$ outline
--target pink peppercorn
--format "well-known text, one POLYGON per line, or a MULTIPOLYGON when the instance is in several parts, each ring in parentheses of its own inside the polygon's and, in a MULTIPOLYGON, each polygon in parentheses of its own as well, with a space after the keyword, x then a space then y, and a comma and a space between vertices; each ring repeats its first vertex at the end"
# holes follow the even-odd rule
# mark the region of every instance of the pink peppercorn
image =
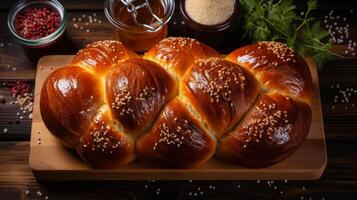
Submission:
POLYGON ((24 38, 33 40, 41 38, 46 36, 56 31, 60 24, 61 20, 60 16, 58 12, 47 7, 29 7, 20 12, 16 15, 15 22, 15 26, 19 35, 24 38))
POLYGON ((30 93, 31 91, 31 85, 30 85, 27 83, 23 81, 15 81, 17 82, 8 83, 7 87, 11 87, 11 93, 13 97, 18 97, 16 96, 22 95, 26 93, 30 93))

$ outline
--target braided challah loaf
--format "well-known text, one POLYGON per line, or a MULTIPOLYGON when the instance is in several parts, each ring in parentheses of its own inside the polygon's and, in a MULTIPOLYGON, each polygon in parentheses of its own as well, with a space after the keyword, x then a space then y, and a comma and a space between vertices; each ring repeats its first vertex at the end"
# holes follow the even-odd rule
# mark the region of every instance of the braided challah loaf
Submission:
POLYGON ((213 49, 193 39, 185 38, 167 38, 160 42, 146 53, 143 58, 130 51, 117 41, 108 41, 96 42, 79 51, 70 65, 56 70, 49 75, 44 83, 41 94, 40 105, 42 118, 50 132, 70 148, 75 148, 81 157, 93 167, 102 168, 115 168, 131 162, 137 157, 141 160, 154 164, 177 168, 187 168, 200 165, 215 155, 223 160, 251 167, 265 167, 283 160, 295 151, 307 136, 311 121, 310 103, 312 82, 310 72, 304 60, 284 44, 276 42, 262 42, 237 49, 224 59, 213 49))

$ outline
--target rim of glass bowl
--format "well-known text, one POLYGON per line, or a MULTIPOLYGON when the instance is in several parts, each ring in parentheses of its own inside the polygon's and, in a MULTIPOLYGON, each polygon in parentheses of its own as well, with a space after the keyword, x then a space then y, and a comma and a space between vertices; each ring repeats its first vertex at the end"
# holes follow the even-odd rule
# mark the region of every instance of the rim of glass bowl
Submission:
POLYGON ((17 38, 20 43, 29 46, 37 46, 44 45, 50 43, 54 41, 61 36, 65 29, 66 29, 67 21, 67 15, 65 10, 61 3, 56 0, 50 0, 46 1, 40 0, 22 0, 18 2, 10 9, 7 20, 8 26, 12 34, 17 38), (26 8, 30 6, 34 6, 36 5, 41 5, 48 6, 54 9, 59 13, 61 20, 61 22, 58 28, 52 33, 44 37, 43 37, 36 39, 28 39, 24 38, 19 35, 18 34, 15 27, 15 18, 19 12, 26 8))

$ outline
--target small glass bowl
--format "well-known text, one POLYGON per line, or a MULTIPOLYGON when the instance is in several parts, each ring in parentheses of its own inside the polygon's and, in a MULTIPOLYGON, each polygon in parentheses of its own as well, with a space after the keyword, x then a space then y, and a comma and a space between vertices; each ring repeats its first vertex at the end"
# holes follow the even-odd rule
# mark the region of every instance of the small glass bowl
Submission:
POLYGON ((180 12, 181 16, 193 33, 197 39, 209 45, 214 47, 218 46, 223 39, 225 33, 237 20, 239 15, 239 11, 240 5, 239 0, 234 0, 234 9, 232 15, 227 19, 223 22, 218 24, 212 25, 207 25, 201 24, 195 21, 190 17, 186 11, 185 6, 186 0, 181 0, 180 3, 180 12))
POLYGON ((118 5, 123 3, 119 0, 106 0, 104 6, 104 11, 108 21, 112 24, 113 28, 113 32, 114 38, 122 42, 125 46, 134 51, 139 52, 143 52, 147 50, 163 39, 167 36, 168 30, 167 24, 171 18, 174 12, 175 6, 175 0, 160 0, 160 1, 164 8, 164 15, 161 20, 163 21, 162 26, 158 27, 154 30, 136 26, 131 26, 126 24, 120 20, 115 16, 118 8, 118 5))
POLYGON ((18 42, 26 47, 33 48, 46 48, 53 45, 64 35, 67 24, 67 17, 66 12, 64 8, 61 3, 56 0, 21 0, 13 6, 9 12, 7 21, 11 34, 16 38, 18 42), (44 37, 36 39, 28 39, 21 37, 18 33, 16 29, 15 19, 18 13, 24 9, 29 7, 48 7, 52 9, 57 11, 60 16, 61 20, 59 27, 52 33, 44 37))

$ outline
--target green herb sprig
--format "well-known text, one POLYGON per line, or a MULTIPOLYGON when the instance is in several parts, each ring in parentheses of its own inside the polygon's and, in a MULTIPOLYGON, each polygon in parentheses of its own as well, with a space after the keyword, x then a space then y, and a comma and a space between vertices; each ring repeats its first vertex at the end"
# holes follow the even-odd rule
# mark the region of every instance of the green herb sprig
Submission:
POLYGON ((331 47, 330 41, 324 42, 329 33, 321 27, 318 20, 310 16, 311 12, 317 8, 317 0, 309 0, 307 3, 307 10, 303 16, 297 15, 296 7, 291 0, 281 0, 276 2, 273 0, 240 0, 241 4, 244 23, 243 27, 244 31, 244 37, 250 39, 254 42, 263 41, 278 41, 286 43, 290 47, 294 49, 298 53, 303 56, 311 56, 320 68, 326 61, 330 60, 339 55, 330 51, 331 47))

